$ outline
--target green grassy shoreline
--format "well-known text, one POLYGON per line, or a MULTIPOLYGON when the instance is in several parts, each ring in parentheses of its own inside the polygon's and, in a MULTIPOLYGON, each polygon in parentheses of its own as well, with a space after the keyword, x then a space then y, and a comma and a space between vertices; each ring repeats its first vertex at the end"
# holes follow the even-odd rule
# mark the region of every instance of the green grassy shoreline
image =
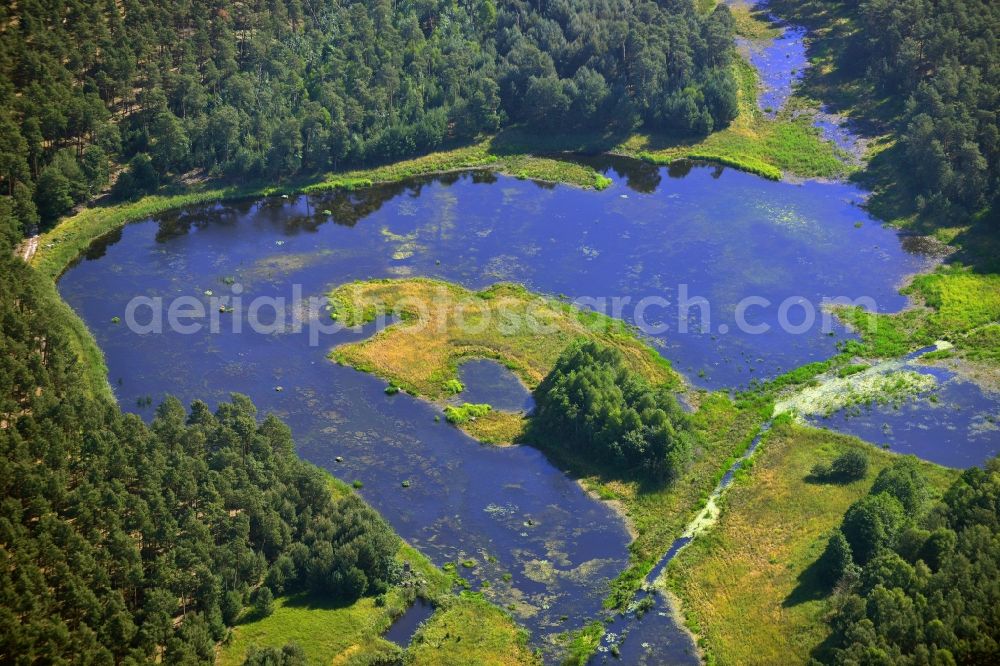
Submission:
POLYGON ((189 205, 271 196, 318 193, 338 189, 352 190, 379 184, 397 183, 415 177, 437 175, 451 172, 487 169, 519 178, 562 183, 585 188, 604 189, 611 182, 593 169, 577 163, 524 154, 499 155, 491 150, 491 139, 476 144, 442 151, 379 167, 329 174, 322 177, 290 181, 278 184, 262 182, 226 185, 210 182, 146 196, 136 201, 90 207, 63 219, 53 228, 41 234, 37 250, 31 262, 37 269, 55 280, 98 238, 126 224, 189 205))
MULTIPOLYGON (((222 666, 240 666, 251 647, 279 649, 292 642, 302 649, 309 664, 330 664, 385 663, 438 664, 445 655, 456 663, 534 664, 538 662, 527 643, 528 633, 517 625, 509 613, 488 603, 478 594, 465 591, 455 592, 455 576, 435 567, 426 556, 404 542, 400 547, 395 559, 405 567, 405 584, 396 585, 378 597, 364 597, 348 605, 338 605, 303 593, 277 598, 273 614, 267 617, 256 617, 251 609, 246 609, 230 636, 217 647, 216 663, 222 666), (382 636, 418 597, 434 604, 435 611, 416 632, 410 646, 402 648, 382 636), (441 654, 442 636, 449 636, 447 655, 441 654), (475 623, 464 621, 470 616, 475 616, 475 623)), ((329 475, 329 486, 332 493, 339 496, 355 492, 346 484, 329 475)))

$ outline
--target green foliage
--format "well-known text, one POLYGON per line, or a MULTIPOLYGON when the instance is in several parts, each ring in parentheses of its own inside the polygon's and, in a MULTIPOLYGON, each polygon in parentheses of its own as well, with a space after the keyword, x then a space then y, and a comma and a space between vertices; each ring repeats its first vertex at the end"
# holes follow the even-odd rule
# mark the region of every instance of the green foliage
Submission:
POLYGON ((769 9, 793 23, 805 23, 811 30, 810 56, 816 65, 805 78, 805 93, 845 110, 861 129, 866 126, 886 135, 872 144, 869 164, 861 176, 874 193, 869 206, 881 217, 919 224, 925 231, 939 224, 966 224, 969 215, 995 205, 1000 177, 1000 143, 997 139, 997 99, 1000 77, 994 64, 1000 55, 1000 46, 995 38, 1000 12, 996 4, 974 0, 834 0, 770 0, 769 9))
MULTIPOLYGON (((114 165, 129 165, 115 183, 115 196, 131 198, 197 169, 208 175, 276 179, 398 160, 495 132, 504 120, 542 130, 616 127, 703 133, 726 126, 736 115, 735 84, 732 77, 733 21, 727 8, 698 14, 692 4, 631 0, 613 6, 596 0, 578 0, 561 6, 524 2, 455 3, 433 0, 424 3, 328 2, 305 6, 298 0, 171 4, 168 8, 150 0, 95 4, 72 0, 58 12, 43 3, 20 3, 3 21, 17 27, 0 32, 0 72, 7 85, 0 99, 0 192, 10 196, 19 184, 33 196, 43 223, 49 223, 106 185, 114 165)), ((608 182, 594 177, 591 187, 604 188, 608 182)))
POLYGON ((266 586, 263 586, 255 592, 253 606, 255 616, 261 618, 269 617, 274 611, 274 599, 273 594, 270 588, 266 586))
POLYGON ((842 531, 838 529, 831 535, 826 548, 819 562, 822 575, 829 581, 834 583, 841 580, 853 563, 851 547, 842 531))
POLYGON ((445 417, 448 422, 457 425, 463 424, 475 419, 486 416, 492 409, 491 405, 487 404, 463 403, 461 406, 455 406, 449 405, 444 408, 445 417))
POLYGON ((890 495, 881 493, 866 496, 853 505, 845 515, 841 530, 850 546, 853 557, 862 566, 885 548, 892 548, 895 544, 895 540, 904 525, 906 518, 902 504, 890 495))
POLYGON ((268 581, 254 599, 266 610, 271 583, 287 590, 309 589, 329 599, 350 600, 385 589, 395 574, 393 559, 399 540, 382 520, 354 494, 333 498, 325 474, 297 458, 288 428, 271 415, 261 420, 248 398, 237 395, 212 412, 200 401, 185 410, 175 398, 161 403, 150 426, 90 392, 52 285, 7 251, 0 253, 0 315, 4 321, 0 373, 0 444, 4 472, 0 477, 4 499, 0 507, 6 565, 0 571, 4 613, 0 613, 0 652, 42 661, 119 661, 210 662, 227 624, 235 621, 250 590, 268 581))
POLYGON ((304 652, 297 644, 289 643, 279 650, 273 647, 265 648, 251 647, 244 662, 244 666, 305 666, 308 662, 304 652))
POLYGON ((603 464, 659 481, 671 480, 681 472, 689 459, 693 437, 689 420, 671 393, 664 388, 654 388, 628 367, 620 350, 595 341, 583 341, 572 344, 565 350, 535 392, 536 409, 533 423, 542 441, 565 447, 587 456, 593 456, 603 464))
POLYGON ((886 493, 900 502, 907 515, 914 516, 920 511, 927 498, 927 490, 926 483, 920 472, 916 458, 912 457, 905 457, 892 465, 882 470, 876 478, 871 490, 872 494, 886 493))
POLYGON ((991 663, 1000 649, 1000 623, 996 614, 1000 604, 1000 587, 993 583, 1000 560, 1000 459, 993 458, 984 467, 967 469, 932 509, 917 520, 930 529, 910 531, 895 550, 884 550, 865 565, 858 583, 837 597, 831 623, 832 662, 843 664, 870 663, 904 664, 911 663, 991 663))
POLYGON ((464 390, 464 385, 457 379, 448 379, 444 384, 444 389, 445 393, 452 395, 456 395, 464 390))
POLYGON ((862 372, 870 367, 869 364, 859 363, 857 364, 852 364, 842 367, 837 370, 837 376, 843 378, 862 372))
POLYGON ((994 203, 1000 188, 1000 143, 997 131, 997 116, 1000 75, 994 65, 1000 56, 1000 46, 992 36, 1000 22, 1000 6, 975 0, 951 0, 947 2, 869 0, 859 4, 856 36, 843 58, 842 66, 865 76, 879 95, 889 95, 907 101, 897 119, 902 155, 910 167, 897 173, 917 195, 917 209, 935 217, 958 219, 994 203))

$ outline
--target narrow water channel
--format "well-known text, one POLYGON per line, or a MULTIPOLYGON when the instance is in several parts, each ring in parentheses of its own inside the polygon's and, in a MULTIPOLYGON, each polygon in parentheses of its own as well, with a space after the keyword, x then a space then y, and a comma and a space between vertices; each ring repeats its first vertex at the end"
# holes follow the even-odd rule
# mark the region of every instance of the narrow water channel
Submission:
POLYGON ((768 420, 751 441, 744 453, 725 473, 707 499, 705 506, 674 542, 645 578, 641 589, 628 609, 613 618, 590 664, 606 663, 609 658, 621 658, 626 664, 696 664, 700 661, 692 637, 678 623, 674 609, 658 583, 666 568, 679 552, 704 531, 711 528, 719 514, 718 500, 733 481, 737 472, 756 450, 772 424, 768 420))

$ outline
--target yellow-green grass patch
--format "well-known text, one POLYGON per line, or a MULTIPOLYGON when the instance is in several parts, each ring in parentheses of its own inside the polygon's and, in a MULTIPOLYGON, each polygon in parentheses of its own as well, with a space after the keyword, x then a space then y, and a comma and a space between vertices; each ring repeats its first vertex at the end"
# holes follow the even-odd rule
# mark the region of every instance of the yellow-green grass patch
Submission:
POLYGON ((739 112, 736 119, 727 127, 703 138, 675 137, 647 134, 634 135, 619 145, 615 151, 657 164, 666 164, 681 159, 706 160, 750 172, 777 181, 786 173, 804 177, 842 177, 848 168, 833 144, 823 140, 820 131, 814 127, 808 114, 800 114, 797 118, 788 108, 773 119, 764 118, 757 105, 759 78, 755 69, 741 57, 733 65, 738 87, 739 112))
POLYGON ((494 409, 486 415, 467 422, 461 425, 463 431, 479 441, 487 444, 502 445, 512 444, 521 441, 527 426, 527 419, 524 414, 503 411, 494 409))
POLYGON ((773 39, 781 34, 781 30, 775 27, 768 21, 766 12, 751 7, 751 1, 747 1, 728 4, 734 20, 736 34, 748 39, 767 40, 773 39))
POLYGON ((219 666, 241 665, 252 646, 280 648, 289 643, 295 643, 303 650, 310 664, 327 664, 343 653, 372 655, 381 654, 399 654, 402 650, 380 637, 391 625, 393 617, 405 611, 408 602, 397 588, 385 595, 385 606, 377 606, 374 597, 365 597, 349 605, 337 607, 311 600, 306 594, 276 599, 274 611, 269 617, 250 621, 234 628, 230 642, 220 647, 216 662, 219 666))
POLYGON ((541 664, 540 659, 528 648, 526 632, 515 624, 508 614, 492 605, 476 593, 465 592, 446 602, 415 634, 407 653, 407 663, 416 665, 441 666, 510 666, 524 664, 541 664))
MULTIPOLYGON (((811 651, 827 637, 827 591, 811 567, 826 546, 826 535, 839 525, 849 505, 867 493, 878 471, 899 457, 857 439, 784 421, 777 423, 755 455, 749 470, 740 474, 724 497, 719 521, 678 555, 668 568, 668 583, 681 599, 687 623, 697 634, 711 664, 808 663, 811 651), (865 480, 843 485, 812 483, 806 480, 812 467, 819 462, 827 463, 849 449, 864 449, 872 464, 865 480)), ((940 493, 959 473, 930 463, 920 463, 931 487, 940 493)))
POLYGON ((396 315, 401 318, 365 341, 343 345, 331 351, 331 359, 380 376, 409 392, 433 399, 445 398, 447 382, 458 379, 457 368, 461 361, 471 358, 495 359, 513 371, 529 388, 535 387, 553 366, 560 353, 571 343, 579 338, 597 339, 622 351, 630 366, 652 383, 681 387, 682 379, 658 353, 635 336, 634 332, 621 321, 578 309, 566 303, 532 293, 518 285, 503 283, 475 292, 453 284, 432 279, 416 278, 375 280, 342 285, 329 294, 333 315, 348 326, 373 321, 379 313, 396 315))
POLYGON ((1000 350, 996 346, 1000 316, 1000 275, 979 273, 966 268, 951 266, 941 268, 935 272, 916 276, 902 292, 914 298, 914 306, 897 314, 875 314, 860 308, 842 308, 837 311, 839 316, 856 329, 862 339, 860 344, 849 345, 849 350, 860 355, 876 358, 897 357, 938 340, 945 340, 955 345, 952 353, 972 360, 995 364, 1000 363, 1000 350))

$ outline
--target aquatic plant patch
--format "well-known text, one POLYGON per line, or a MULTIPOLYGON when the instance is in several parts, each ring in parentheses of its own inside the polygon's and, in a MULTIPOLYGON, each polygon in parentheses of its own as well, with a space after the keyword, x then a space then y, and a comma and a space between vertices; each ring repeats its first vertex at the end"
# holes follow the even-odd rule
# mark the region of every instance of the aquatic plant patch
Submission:
POLYGON ((774 410, 775 415, 791 412, 799 416, 818 416, 829 415, 842 409, 859 407, 866 404, 891 404, 900 402, 906 398, 931 390, 936 384, 935 376, 910 370, 876 368, 843 376, 833 377, 814 386, 806 387, 790 397, 777 401, 774 410))

